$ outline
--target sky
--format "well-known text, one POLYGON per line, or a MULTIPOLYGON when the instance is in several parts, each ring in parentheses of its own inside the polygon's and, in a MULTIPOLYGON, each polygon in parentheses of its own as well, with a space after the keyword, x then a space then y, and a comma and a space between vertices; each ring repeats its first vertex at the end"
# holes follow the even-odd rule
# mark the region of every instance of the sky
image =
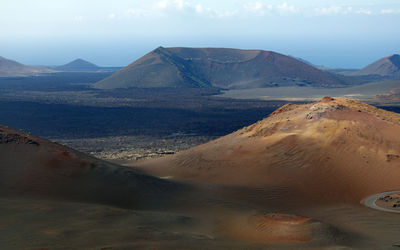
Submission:
POLYGON ((224 47, 246 49, 262 49, 302 58, 314 64, 330 67, 360 68, 382 57, 400 52, 400 0, 317 0, 156 0, 1 0, 0 11, 0 56, 31 65, 61 65, 80 57, 101 66, 125 66, 159 46, 170 47, 224 47))

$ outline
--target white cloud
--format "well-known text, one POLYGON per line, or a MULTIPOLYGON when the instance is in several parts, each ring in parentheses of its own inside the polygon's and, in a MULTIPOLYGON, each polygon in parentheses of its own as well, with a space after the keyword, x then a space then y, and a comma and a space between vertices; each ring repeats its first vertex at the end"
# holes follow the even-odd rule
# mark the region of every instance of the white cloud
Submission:
POLYGON ((155 3, 151 11, 157 13, 157 12, 162 15, 167 15, 173 13, 177 11, 183 13, 195 14, 212 18, 228 18, 236 15, 239 12, 236 10, 223 10, 213 9, 205 6, 197 2, 182 0, 163 0, 155 3))
POLYGON ((117 16, 116 15, 115 13, 111 13, 108 15, 108 19, 113 19, 117 16))
POLYGON ((400 9, 383 9, 379 12, 382 14, 400 14, 400 9))
POLYGON ((315 8, 314 11, 319 15, 332 15, 345 14, 343 15, 349 14, 353 11, 353 7, 351 6, 344 7, 342 6, 331 6, 327 7, 315 8))
POLYGON ((191 4, 188 2, 184 0, 162 0, 157 2, 153 5, 156 9, 158 9, 165 10, 170 8, 175 9, 180 11, 183 10, 188 7, 193 7, 193 4, 191 4))
POLYGON ((135 9, 131 8, 131 9, 126 10, 126 14, 130 17, 140 18, 147 17, 151 15, 151 11, 144 9, 135 9))
POLYGON ((204 11, 204 7, 200 4, 196 4, 195 7, 195 12, 199 14, 202 14, 204 11))
POLYGON ((163 1, 159 1, 154 4, 155 7, 161 9, 166 9, 168 7, 169 3, 169 1, 167 0, 161 0, 163 1))
POLYGON ((243 7, 247 11, 255 13, 259 15, 264 15, 265 13, 264 7, 265 9, 265 7, 263 3, 256 1, 258 2, 251 2, 245 3, 243 7))
POLYGON ((183 10, 184 8, 187 4, 184 0, 176 0, 174 1, 175 7, 179 10, 183 10))
POLYGON ((276 5, 268 4, 264 3, 260 1, 257 1, 253 2, 248 2, 243 5, 244 10, 248 12, 256 14, 260 16, 264 16, 266 13, 270 13, 287 14, 298 13, 299 9, 293 5, 288 4, 287 2, 282 2, 284 3, 276 5))
POLYGON ((360 10, 356 10, 355 13, 357 14, 361 14, 370 15, 374 13, 370 10, 366 9, 358 9, 360 10))
POLYGON ((278 11, 282 13, 294 13, 298 12, 298 10, 294 5, 290 5, 286 2, 285 2, 280 5, 278 5, 276 6, 278 11))

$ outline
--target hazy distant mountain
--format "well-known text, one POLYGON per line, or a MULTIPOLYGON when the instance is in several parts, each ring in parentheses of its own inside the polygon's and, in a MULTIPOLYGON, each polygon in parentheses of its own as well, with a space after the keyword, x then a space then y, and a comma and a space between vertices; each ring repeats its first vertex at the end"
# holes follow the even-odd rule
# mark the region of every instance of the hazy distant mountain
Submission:
POLYGON ((95 84, 95 87, 107 89, 135 87, 203 87, 238 88, 246 88, 299 85, 324 86, 340 86, 346 84, 345 80, 334 74, 322 71, 291 57, 270 51, 256 50, 247 50, 216 48, 167 48, 159 47, 111 76, 95 84))
POLYGON ((55 67, 56 70, 63 71, 86 71, 97 71, 101 69, 100 67, 94 64, 89 62, 82 59, 76 59, 76 60, 61 66, 55 67))
POLYGON ((49 73, 54 71, 52 70, 44 67, 34 66, 28 66, 6 58, 0 56, 0 77, 7 77, 22 76, 26 76, 35 75, 43 73, 49 73))
POLYGON ((394 54, 387 57, 385 57, 373 63, 358 71, 352 73, 352 75, 356 75, 360 76, 367 75, 377 75, 385 77, 400 79, 400 55, 396 54, 394 54))

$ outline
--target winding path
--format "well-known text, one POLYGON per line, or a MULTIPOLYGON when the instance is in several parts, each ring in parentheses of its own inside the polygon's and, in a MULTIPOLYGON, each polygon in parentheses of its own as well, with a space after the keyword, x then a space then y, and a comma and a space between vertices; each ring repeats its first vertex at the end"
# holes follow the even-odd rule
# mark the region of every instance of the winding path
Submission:
POLYGON ((397 194, 395 193, 400 193, 400 191, 389 191, 387 192, 386 192, 375 194, 364 199, 364 205, 370 208, 382 211, 394 213, 400 213, 400 211, 398 210, 393 210, 380 207, 376 205, 376 200, 381 197, 386 195, 397 194))

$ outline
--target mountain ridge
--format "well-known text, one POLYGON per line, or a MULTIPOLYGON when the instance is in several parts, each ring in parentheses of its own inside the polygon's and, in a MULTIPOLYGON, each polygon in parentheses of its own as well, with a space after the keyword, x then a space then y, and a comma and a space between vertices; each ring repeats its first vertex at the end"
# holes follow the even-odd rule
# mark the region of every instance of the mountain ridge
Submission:
POLYGON ((196 48, 174 47, 168 48, 158 47, 111 76, 96 83, 93 87, 106 89, 136 87, 205 87, 230 88, 248 88, 293 85, 330 86, 330 87, 341 86, 348 84, 344 78, 315 68, 289 56, 270 51, 258 50, 247 50, 220 48, 196 48))

